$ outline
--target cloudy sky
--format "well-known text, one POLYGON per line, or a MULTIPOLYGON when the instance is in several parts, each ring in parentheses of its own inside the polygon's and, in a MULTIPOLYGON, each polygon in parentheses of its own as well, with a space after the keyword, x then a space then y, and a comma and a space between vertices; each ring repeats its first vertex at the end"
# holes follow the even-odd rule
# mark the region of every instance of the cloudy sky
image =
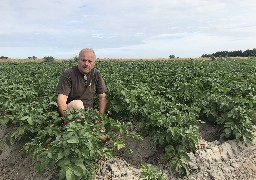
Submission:
POLYGON ((0 56, 6 56, 14 58, 25 58, 33 55, 38 57, 51 56, 58 58, 71 58, 77 55, 80 49, 87 47, 95 49, 98 58, 167 58, 172 54, 179 57, 199 57, 203 54, 224 50, 230 51, 235 50, 243 50, 256 48, 256 0, 0 0, 0 56))

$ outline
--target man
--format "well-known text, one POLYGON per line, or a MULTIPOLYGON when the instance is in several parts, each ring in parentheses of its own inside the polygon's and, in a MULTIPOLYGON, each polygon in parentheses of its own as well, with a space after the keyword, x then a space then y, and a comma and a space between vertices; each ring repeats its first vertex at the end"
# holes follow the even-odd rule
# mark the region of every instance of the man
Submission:
POLYGON ((94 102, 93 98, 95 94, 98 94, 99 104, 99 109, 100 113, 104 114, 106 109, 107 100, 106 95, 107 88, 105 83, 99 71, 94 68, 96 57, 95 53, 93 49, 86 48, 80 51, 77 66, 71 68, 65 71, 61 77, 57 86, 57 93, 58 95, 57 100, 58 108, 59 112, 62 117, 66 117, 68 115, 64 112, 69 108, 81 109, 88 108, 92 108, 94 102))

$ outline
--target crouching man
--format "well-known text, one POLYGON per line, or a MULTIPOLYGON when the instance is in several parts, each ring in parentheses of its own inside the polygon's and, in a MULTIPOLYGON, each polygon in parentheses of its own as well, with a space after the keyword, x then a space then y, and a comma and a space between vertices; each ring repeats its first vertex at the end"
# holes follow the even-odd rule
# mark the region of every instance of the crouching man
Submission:
POLYGON ((77 63, 77 66, 67 69, 61 76, 56 89, 58 95, 57 98, 58 109, 61 116, 66 118, 67 114, 65 112, 68 108, 83 109, 92 108, 94 101, 94 95, 97 94, 99 101, 99 111, 102 115, 105 113, 107 101, 106 95, 107 89, 105 82, 102 77, 99 71, 94 67, 95 65, 96 55, 93 49, 85 48, 80 51, 79 56, 77 63))

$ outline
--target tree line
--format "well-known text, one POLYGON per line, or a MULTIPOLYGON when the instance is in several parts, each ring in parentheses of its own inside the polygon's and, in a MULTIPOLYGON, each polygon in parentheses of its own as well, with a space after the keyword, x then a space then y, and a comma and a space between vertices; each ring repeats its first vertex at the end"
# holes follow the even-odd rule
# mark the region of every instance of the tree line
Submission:
MULTIPOLYGON (((46 56, 43 58, 44 62, 50 62, 54 61, 55 58, 51 56, 46 56)), ((38 58, 35 56, 31 56, 33 57, 28 57, 27 59, 37 60, 38 58)), ((4 56, 0 56, 0 59, 9 59, 9 57, 4 56)))
POLYGON ((204 54, 200 57, 255 57, 256 55, 256 48, 254 48, 251 50, 248 49, 244 51, 240 50, 232 51, 220 51, 210 54, 204 54))

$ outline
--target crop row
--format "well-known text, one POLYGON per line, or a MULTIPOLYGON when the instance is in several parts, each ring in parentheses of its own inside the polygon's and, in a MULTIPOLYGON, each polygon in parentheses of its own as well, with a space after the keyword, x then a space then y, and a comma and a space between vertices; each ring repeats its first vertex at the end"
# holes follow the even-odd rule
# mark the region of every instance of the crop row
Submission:
POLYGON ((237 61, 231 60, 229 61, 166 61, 112 62, 96 62, 97 68, 102 72, 108 87, 108 101, 107 114, 104 123, 94 128, 94 121, 98 116, 96 111, 71 113, 70 124, 64 128, 60 128, 62 121, 57 112, 55 87, 62 72, 67 68, 76 64, 72 61, 61 63, 50 62, 46 63, 2 63, 0 69, 2 73, 0 76, 1 84, 0 106, 1 124, 12 124, 15 128, 10 140, 18 140, 26 135, 31 139, 26 146, 26 150, 31 152, 42 160, 42 169, 49 164, 57 164, 60 169, 59 177, 71 179, 88 178, 93 176, 93 160, 110 153, 110 149, 106 149, 95 137, 100 135, 96 128, 106 129, 111 140, 120 149, 123 145, 121 139, 111 132, 116 132, 139 137, 132 132, 127 132, 125 122, 131 122, 144 131, 152 135, 157 145, 165 150, 165 157, 176 172, 181 175, 187 174, 188 168, 187 164, 189 160, 186 152, 194 152, 199 137, 198 128, 198 121, 204 121, 210 123, 218 124, 221 128, 222 133, 221 138, 235 138, 245 140, 250 140, 254 137, 252 132, 256 122, 256 60, 237 61), (84 120, 72 121, 82 116, 90 118, 84 120), (80 142, 84 144, 86 148, 79 146, 80 142), (88 133, 84 132, 85 128, 88 133))

